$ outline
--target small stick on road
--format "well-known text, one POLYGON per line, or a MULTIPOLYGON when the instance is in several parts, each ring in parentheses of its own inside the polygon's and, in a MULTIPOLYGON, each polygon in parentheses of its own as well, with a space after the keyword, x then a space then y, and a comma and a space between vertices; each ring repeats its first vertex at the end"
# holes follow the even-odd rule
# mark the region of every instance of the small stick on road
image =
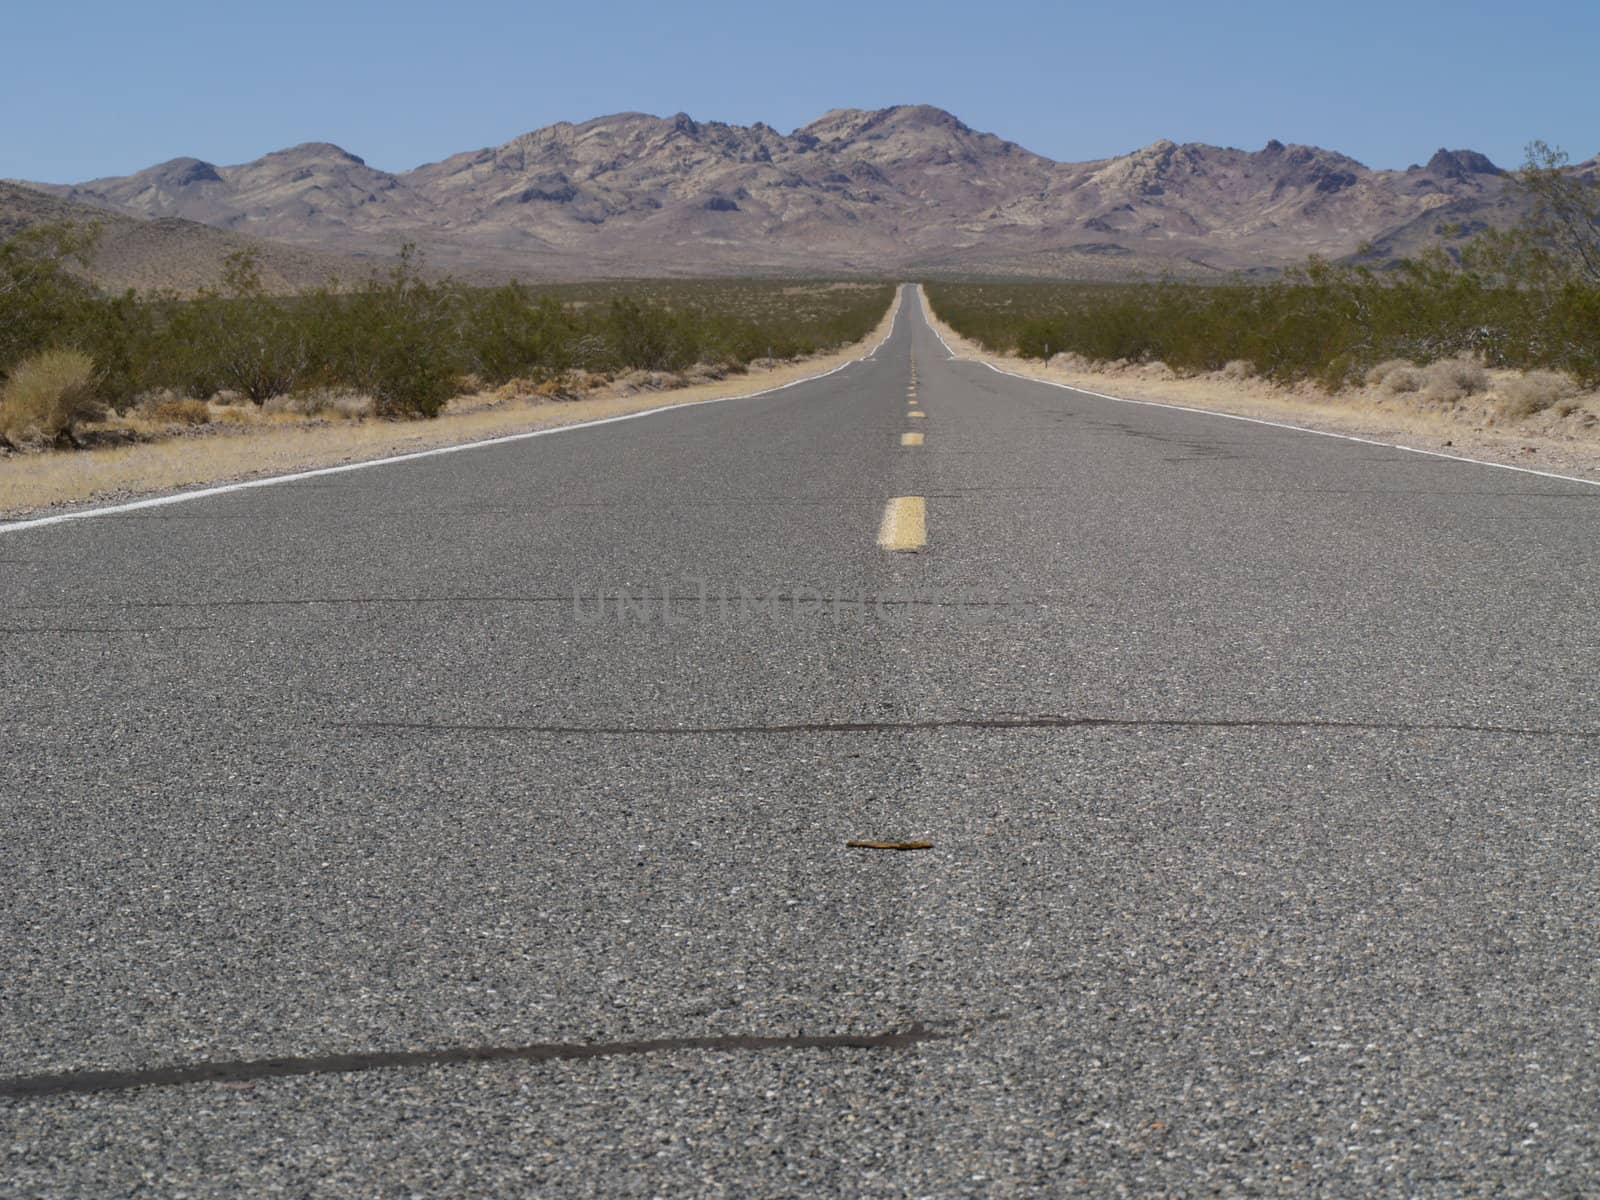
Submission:
POLYGON ((846 843, 847 847, 877 850, 906 851, 929 849, 933 848, 934 843, 925 841, 887 841, 865 840, 851 840, 846 843))

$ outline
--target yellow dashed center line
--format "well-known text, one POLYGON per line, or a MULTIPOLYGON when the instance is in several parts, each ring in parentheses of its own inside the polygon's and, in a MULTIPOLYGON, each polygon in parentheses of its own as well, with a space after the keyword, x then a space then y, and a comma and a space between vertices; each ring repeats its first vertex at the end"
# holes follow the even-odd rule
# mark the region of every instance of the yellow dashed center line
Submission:
POLYGON ((910 418, 915 418, 920 419, 925 417, 925 413, 920 410, 913 409, 906 415, 910 418))
POLYGON ((888 501, 878 534, 878 544, 882 549, 890 551, 913 551, 921 548, 926 542, 925 503, 923 496, 895 497, 888 501))
POLYGON ((901 435, 900 446, 907 447, 922 446, 924 443, 924 435, 919 432, 906 432, 901 435))

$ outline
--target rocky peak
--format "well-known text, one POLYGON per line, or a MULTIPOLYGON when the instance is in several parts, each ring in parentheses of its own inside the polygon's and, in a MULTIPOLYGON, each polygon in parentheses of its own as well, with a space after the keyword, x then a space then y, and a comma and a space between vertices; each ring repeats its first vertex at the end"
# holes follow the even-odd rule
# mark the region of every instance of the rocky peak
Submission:
POLYGON ((214 182, 221 183, 223 179, 213 164, 191 157, 180 157, 149 169, 148 174, 163 186, 171 188, 178 188, 214 182))
POLYGON ((288 163, 329 163, 343 165, 366 166, 365 160, 332 143, 320 142, 309 142, 268 153, 262 159, 288 163))
POLYGON ((929 105, 899 105, 877 110, 835 109, 796 131, 797 135, 833 143, 848 143, 863 140, 879 141, 898 133, 915 133, 925 131, 942 131, 953 134, 972 134, 971 129, 947 111, 929 105))
POLYGON ((1124 157, 1112 160, 1096 173, 1095 177, 1102 187, 1124 190, 1134 195, 1154 197, 1165 194, 1167 188, 1184 179, 1204 173, 1204 147, 1178 144, 1168 139, 1161 139, 1124 157))
POLYGON ((1452 151, 1441 148, 1430 159, 1425 168, 1429 173, 1453 179, 1463 179, 1473 175, 1501 175, 1505 173, 1486 156, 1478 152, 1467 150, 1452 151))

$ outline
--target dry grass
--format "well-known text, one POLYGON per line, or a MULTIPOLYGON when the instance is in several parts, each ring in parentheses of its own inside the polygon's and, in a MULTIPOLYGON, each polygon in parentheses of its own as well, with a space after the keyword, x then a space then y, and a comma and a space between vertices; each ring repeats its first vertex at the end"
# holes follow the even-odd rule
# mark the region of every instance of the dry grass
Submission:
MULTIPOLYGON (((1575 397, 1577 389, 1570 379, 1556 372, 1537 370, 1507 380, 1499 389, 1501 415, 1509 419, 1522 419, 1570 401, 1575 397)), ((1561 415, 1569 415, 1572 409, 1561 415)))
POLYGON ((317 418, 336 420, 358 420, 374 416, 374 403, 370 397, 349 390, 331 389, 317 389, 274 398, 265 403, 258 411, 266 418, 283 416, 317 418))
POLYGON ((335 465, 639 412, 672 405, 741 395, 791 383, 855 359, 888 336, 894 314, 892 309, 869 337, 854 346, 772 369, 672 390, 619 395, 606 385, 582 399, 553 399, 537 395, 508 400, 491 393, 455 399, 438 419, 414 422, 311 420, 291 412, 263 413, 251 407, 213 407, 213 423, 205 434, 73 453, 15 455, 0 460, 0 513, 13 518, 88 501, 107 502, 225 481, 335 465))
POLYGON ((88 356, 76 350, 53 349, 41 352, 17 364, 0 393, 0 432, 16 443, 53 439, 82 421, 94 419, 105 411, 93 396, 94 364, 88 356))
POLYGON ((151 424, 168 424, 186 426, 196 426, 209 423, 212 419, 210 407, 204 400, 167 394, 154 397, 141 406, 142 413, 151 424))
POLYGON ((1386 394, 1391 396, 1412 394, 1420 392, 1428 380, 1425 371, 1408 364, 1395 367, 1384 374, 1378 386, 1386 394))
POLYGON ((1403 370, 1409 371, 1415 369, 1413 364, 1404 359, 1390 359, 1379 363, 1368 370, 1365 377, 1365 382, 1369 387, 1381 387, 1392 373, 1403 370))
POLYGON ((1487 391, 1490 382, 1488 371, 1478 361, 1468 358, 1456 358, 1436 361, 1425 369, 1426 383, 1423 389, 1424 399, 1440 403, 1453 403, 1487 391))

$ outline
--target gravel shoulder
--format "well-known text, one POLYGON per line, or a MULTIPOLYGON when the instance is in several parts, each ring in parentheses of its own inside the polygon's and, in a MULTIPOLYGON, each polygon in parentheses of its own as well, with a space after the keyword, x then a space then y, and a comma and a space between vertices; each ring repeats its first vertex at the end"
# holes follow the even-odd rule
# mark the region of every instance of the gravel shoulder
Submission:
POLYGON ((1181 378, 1162 364, 1089 371, 1059 355, 1048 366, 1037 360, 993 354, 942 322, 924 298, 923 308, 929 321, 958 358, 983 362, 1023 376, 1122 399, 1156 402, 1300 426, 1325 432, 1364 437, 1412 448, 1600 481, 1600 396, 1589 394, 1566 418, 1545 412, 1521 422, 1505 423, 1484 402, 1435 407, 1415 398, 1387 396, 1372 388, 1328 394, 1313 387, 1287 388, 1259 380, 1228 378, 1221 373, 1181 378))

